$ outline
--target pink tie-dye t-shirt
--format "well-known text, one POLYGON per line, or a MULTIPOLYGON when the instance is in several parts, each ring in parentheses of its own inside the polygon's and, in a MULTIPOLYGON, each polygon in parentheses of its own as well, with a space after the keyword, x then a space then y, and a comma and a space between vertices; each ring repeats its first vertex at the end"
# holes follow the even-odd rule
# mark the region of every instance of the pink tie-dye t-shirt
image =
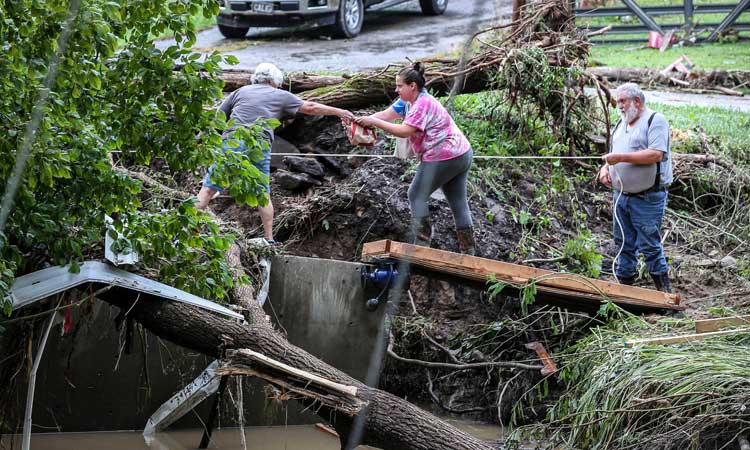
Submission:
POLYGON ((418 131, 409 138, 414 150, 420 157, 422 161, 432 162, 449 160, 461 156, 470 150, 470 143, 455 123, 445 108, 433 97, 425 92, 422 92, 414 103, 407 108, 403 123, 415 127, 418 131))

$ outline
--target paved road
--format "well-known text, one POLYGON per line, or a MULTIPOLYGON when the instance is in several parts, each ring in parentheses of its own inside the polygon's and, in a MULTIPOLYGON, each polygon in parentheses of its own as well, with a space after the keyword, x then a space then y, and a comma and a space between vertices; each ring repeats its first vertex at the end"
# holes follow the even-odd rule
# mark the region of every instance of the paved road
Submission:
MULTIPOLYGON (((292 29, 252 29, 244 39, 224 39, 216 27, 200 32, 195 46, 199 51, 210 52, 215 50, 237 56, 241 63, 234 68, 251 69, 261 62, 267 61, 274 62, 286 71, 349 72, 384 67, 390 63, 404 62, 406 58, 417 59, 448 52, 461 46, 465 38, 474 32, 496 22, 499 18, 510 14, 512 0, 450 0, 447 11, 441 16, 428 17, 421 14, 417 0, 387 9, 367 12, 362 32, 358 37, 349 40, 325 38, 310 30, 292 29)), ((158 44, 165 48, 172 43, 169 39, 158 44)))
POLYGON ((747 112, 750 112, 750 100, 747 96, 743 97, 732 96, 716 94, 701 94, 657 91, 644 91, 647 101, 676 106, 704 106, 719 107, 747 112))

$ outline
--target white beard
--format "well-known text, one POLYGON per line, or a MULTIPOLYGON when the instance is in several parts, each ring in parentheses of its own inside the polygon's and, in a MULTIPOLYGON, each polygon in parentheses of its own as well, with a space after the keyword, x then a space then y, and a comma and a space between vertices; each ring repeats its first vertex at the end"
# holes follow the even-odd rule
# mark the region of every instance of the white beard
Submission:
POLYGON ((632 103, 625 109, 620 109, 621 118, 626 124, 630 124, 634 120, 637 118, 639 112, 636 106, 632 103))

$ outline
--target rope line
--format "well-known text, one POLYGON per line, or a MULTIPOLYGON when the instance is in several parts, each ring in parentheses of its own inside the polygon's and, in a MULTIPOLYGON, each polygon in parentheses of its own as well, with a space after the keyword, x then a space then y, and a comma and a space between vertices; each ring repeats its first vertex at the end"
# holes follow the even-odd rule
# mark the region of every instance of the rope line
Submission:
MULTIPOLYGON (((522 155, 518 156, 504 155, 474 155, 472 159, 503 159, 556 160, 601 160, 601 156, 542 156, 522 155)), ((272 153, 271 156, 311 156, 334 157, 354 157, 377 158, 397 158, 397 155, 353 154, 321 154, 309 153, 305 154, 297 153, 272 153)))
MULTIPOLYGON (((522 155, 517 156, 507 155, 474 155, 472 159, 509 159, 532 160, 601 160, 602 156, 544 156, 522 155)), ((341 157, 380 158, 397 158, 397 156, 392 154, 376 155, 378 154, 363 154, 347 153, 343 154, 307 153, 271 153, 271 156, 290 156, 305 157, 309 156, 320 157, 341 157)), ((107 153, 136 153, 135 150, 126 151, 114 150, 107 153)))

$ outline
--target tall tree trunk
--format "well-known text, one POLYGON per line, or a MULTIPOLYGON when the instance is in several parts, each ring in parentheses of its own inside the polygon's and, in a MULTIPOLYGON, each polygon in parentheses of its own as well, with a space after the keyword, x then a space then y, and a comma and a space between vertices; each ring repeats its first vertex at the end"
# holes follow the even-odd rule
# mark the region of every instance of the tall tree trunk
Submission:
MULTIPOLYGON (((342 449, 352 449, 358 444, 370 445, 386 450, 419 450, 492 449, 492 446, 450 425, 404 400, 381 390, 369 387, 290 343, 269 323, 262 309, 252 298, 252 288, 240 286, 235 292, 236 299, 248 309, 249 325, 244 325, 234 321, 211 314, 185 304, 141 297, 134 305, 132 300, 118 297, 116 292, 104 299, 126 310, 132 308, 129 314, 151 332, 176 344, 215 358, 220 358, 227 349, 249 349, 293 367, 344 385, 357 387, 357 397, 369 404, 360 414, 361 433, 352 433, 357 419, 328 407, 312 408, 321 418, 331 422, 341 438, 342 449)), ((228 259, 231 266, 238 267, 239 261, 236 249, 230 251, 228 259)), ((254 361, 247 361, 247 365, 252 366, 254 361)))

